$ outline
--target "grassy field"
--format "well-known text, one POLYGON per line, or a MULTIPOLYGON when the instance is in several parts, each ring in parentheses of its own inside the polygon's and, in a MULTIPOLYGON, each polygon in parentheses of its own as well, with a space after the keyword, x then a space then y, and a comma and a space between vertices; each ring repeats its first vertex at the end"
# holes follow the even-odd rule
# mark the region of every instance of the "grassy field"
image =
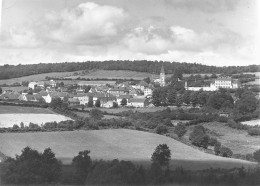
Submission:
POLYGON ((132 79, 141 80, 147 77, 151 77, 153 76, 155 78, 159 78, 159 76, 158 74, 154 74, 154 75, 150 73, 141 72, 122 70, 96 70, 94 71, 90 71, 89 73, 77 75, 78 76, 71 76, 71 78, 75 78, 76 79, 77 77, 86 78, 100 78, 117 79, 132 79))
POLYGON ((253 126, 257 125, 260 125, 260 119, 255 119, 257 120, 253 120, 242 122, 240 123, 253 126))
POLYGON ((15 114, 13 113, 18 114, 18 113, 22 114, 29 113, 34 114, 32 113, 37 114, 57 114, 49 109, 45 108, 29 107, 12 106, 0 105, 0 114, 15 114))
POLYGON ((130 160, 134 162, 149 165, 151 156, 156 146, 163 143, 167 144, 171 150, 172 156, 171 167, 182 166, 187 169, 191 169, 195 170, 199 169, 203 169, 211 167, 232 168, 232 167, 249 166, 256 165, 250 162, 240 160, 225 158, 205 153, 186 145, 171 138, 160 135, 139 131, 124 129, 111 129, 107 130, 99 130, 85 131, 81 130, 77 131, 55 132, 35 133, 0 133, 0 151, 6 155, 14 157, 16 153, 19 154, 24 147, 29 146, 42 152, 46 148, 50 147, 59 159, 60 159, 65 163, 70 163, 72 158, 80 151, 85 150, 90 150, 92 159, 98 159, 111 160, 117 158, 121 160, 130 160))
MULTIPOLYGON (((72 112, 76 113, 78 116, 83 117, 89 117, 89 113, 80 112, 74 111, 72 112)), ((104 115, 103 119, 111 119, 115 118, 116 119, 121 117, 110 115, 104 115)))
MULTIPOLYGON (((232 150, 234 154, 243 154, 252 153, 257 150, 260 149, 260 137, 248 135, 246 131, 242 130, 233 129, 227 126, 226 127, 224 123, 214 122, 209 122, 211 123, 206 123, 202 125, 212 131, 210 135, 213 137, 217 138, 223 145, 228 147, 232 150)), ((188 135, 191 131, 190 127, 189 130, 186 136, 188 139, 188 135)))
POLYGON ((59 115, 50 110, 46 108, 25 107, 13 106, 6 106, 0 105, 0 127, 11 127, 15 124, 19 124, 18 125, 22 122, 27 126, 30 122, 38 124, 43 124, 46 122, 57 121, 57 122, 66 120, 70 120, 71 119, 62 115, 59 115))
POLYGON ((54 72, 50 73, 47 73, 34 75, 26 76, 18 78, 14 78, 5 80, 0 80, 0 85, 5 84, 9 85, 17 82, 20 83, 23 81, 38 81, 45 80, 45 78, 46 76, 60 78, 68 76, 72 76, 74 72, 54 72))

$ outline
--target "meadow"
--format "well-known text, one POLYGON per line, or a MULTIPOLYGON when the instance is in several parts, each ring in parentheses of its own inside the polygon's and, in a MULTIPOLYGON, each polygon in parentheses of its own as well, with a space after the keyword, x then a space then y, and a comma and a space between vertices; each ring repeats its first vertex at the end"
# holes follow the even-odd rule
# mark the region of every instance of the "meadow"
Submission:
MULTIPOLYGON (((224 124, 226 123, 214 122, 210 122, 208 123, 204 123, 202 124, 203 126, 211 131, 209 134, 211 137, 215 137, 217 140, 221 142, 221 144, 229 148, 233 151, 234 154, 241 154, 246 155, 244 154, 252 153, 259 149, 260 149, 260 137, 258 136, 252 136, 248 135, 247 131, 243 130, 234 129, 229 127, 224 124)), ((190 132, 191 132, 193 127, 189 127, 189 129, 185 137, 188 138, 190 132)))
POLYGON ((66 120, 71 120, 71 118, 60 115, 46 108, 25 107, 13 106, 6 106, 0 105, 0 127, 12 127, 15 123, 19 126, 22 121, 25 125, 27 125, 31 122, 37 124, 43 124, 46 122, 56 121, 58 122, 66 120))
POLYGON ((99 159, 110 160, 114 159, 125 160, 130 160, 136 163, 148 166, 150 162, 151 155, 157 145, 164 143, 168 145, 172 153, 172 159, 170 164, 171 168, 181 166, 186 169, 194 170, 205 169, 210 167, 217 168, 229 168, 245 166, 246 167, 255 165, 254 163, 237 159, 225 158, 202 152, 173 139, 168 137, 156 134, 126 129, 109 129, 105 130, 94 130, 86 131, 80 130, 76 131, 54 132, 19 133, 0 133, 0 139, 1 143, 0 146, 1 152, 8 156, 14 157, 16 154, 20 154, 22 149, 27 146, 29 146, 42 152, 46 148, 50 147, 56 155, 56 157, 66 164, 71 163, 72 158, 77 155, 79 151, 85 150, 89 150, 91 151, 90 155, 92 159, 99 159))

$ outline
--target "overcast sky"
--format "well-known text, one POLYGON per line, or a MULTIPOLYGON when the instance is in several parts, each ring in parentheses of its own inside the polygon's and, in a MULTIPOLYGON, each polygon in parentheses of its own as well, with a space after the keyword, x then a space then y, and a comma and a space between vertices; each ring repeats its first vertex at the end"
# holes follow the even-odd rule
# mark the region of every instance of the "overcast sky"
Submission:
POLYGON ((136 59, 157 60, 198 63, 221 66, 239 65, 260 64, 260 35, 260 1, 256 0, 93 0, 89 1, 81 0, 3 0, 0 25, 1 32, 0 39, 0 65, 7 64, 51 63, 56 62, 97 60, 124 59, 134 60, 136 59))

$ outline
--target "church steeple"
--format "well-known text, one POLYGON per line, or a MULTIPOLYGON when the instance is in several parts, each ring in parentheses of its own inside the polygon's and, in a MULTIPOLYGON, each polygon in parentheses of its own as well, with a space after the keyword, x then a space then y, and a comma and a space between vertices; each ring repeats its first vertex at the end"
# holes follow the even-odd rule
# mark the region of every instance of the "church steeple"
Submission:
POLYGON ((163 63, 162 65, 160 75, 160 86, 163 86, 161 87, 165 86, 165 73, 163 63))
POLYGON ((164 67, 162 63, 161 71, 160 74, 165 74, 164 67))

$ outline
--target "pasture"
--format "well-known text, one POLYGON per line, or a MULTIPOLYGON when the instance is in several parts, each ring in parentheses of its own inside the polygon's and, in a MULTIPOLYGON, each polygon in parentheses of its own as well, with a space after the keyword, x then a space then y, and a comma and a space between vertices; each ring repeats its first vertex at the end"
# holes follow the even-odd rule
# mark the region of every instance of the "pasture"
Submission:
MULTIPOLYGON (((257 150, 260 149, 260 137, 258 136, 251 136, 247 134, 247 131, 234 129, 227 126, 223 123, 215 122, 210 122, 208 123, 204 123, 203 126, 209 129, 211 132, 210 136, 214 137, 218 140, 225 146, 229 148, 233 151, 234 154, 243 154, 252 153, 257 150)), ((191 130, 191 127, 188 132, 188 134, 191 130)))
POLYGON ((246 161, 228 158, 225 158, 209 154, 207 154, 168 137, 156 134, 126 129, 110 129, 106 130, 95 130, 85 131, 81 130, 77 131, 53 132, 23 133, 0 133, 0 139, 1 143, 0 146, 1 152, 8 156, 14 157, 16 154, 20 154, 22 149, 27 146, 38 150, 41 152, 46 148, 50 147, 56 155, 56 157, 66 164, 71 163, 72 158, 77 155, 79 151, 85 150, 89 150, 91 151, 90 155, 92 159, 99 159, 110 160, 114 159, 125 160, 130 160, 136 163, 140 163, 146 166, 150 164, 151 155, 154 151, 157 145, 165 143, 169 146, 172 154, 172 158, 170 166, 174 168, 178 166, 182 166, 186 169, 196 170, 210 168, 208 167, 219 168, 229 168, 245 166, 246 167, 255 165, 254 163, 246 161))
POLYGON ((242 122, 240 123, 252 126, 260 125, 260 119, 255 119, 257 120, 253 120, 242 122))
POLYGON ((45 108, 26 107, 12 106, 6 106, 0 105, 0 127, 11 127, 15 124, 20 125, 21 121, 22 122, 26 125, 27 125, 31 122, 37 124, 43 124, 47 122, 57 121, 58 122, 66 120, 71 120, 71 118, 61 115, 57 114, 50 110, 45 108))

